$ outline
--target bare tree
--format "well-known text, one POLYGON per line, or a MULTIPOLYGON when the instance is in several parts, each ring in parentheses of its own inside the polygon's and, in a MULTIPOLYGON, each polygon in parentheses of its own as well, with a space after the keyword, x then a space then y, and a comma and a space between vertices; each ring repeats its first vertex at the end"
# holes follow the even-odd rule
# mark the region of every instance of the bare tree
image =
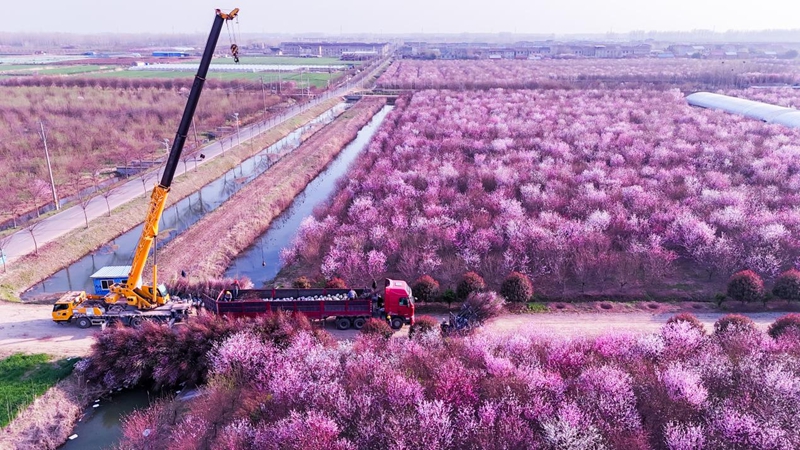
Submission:
POLYGON ((85 221, 86 229, 90 228, 89 227, 87 209, 92 199, 91 194, 84 192, 81 188, 81 176, 75 176, 70 183, 75 190, 78 198, 78 206, 83 210, 85 221))
POLYGON ((36 239, 36 233, 41 227, 45 223, 42 221, 37 221, 39 222, 34 222, 28 225, 25 229, 30 235, 34 244, 35 250, 35 255, 39 256, 38 249, 38 243, 36 239))
POLYGON ((42 179, 31 176, 32 177, 27 177, 23 187, 23 191, 29 203, 30 208, 36 211, 37 217, 40 216, 39 204, 46 202, 49 197, 50 191, 50 185, 42 179))
POLYGON ((113 190, 113 185, 109 184, 109 185, 101 188, 102 179, 99 175, 99 173, 95 173, 92 177, 96 190, 104 199, 107 205, 108 217, 111 217, 110 198, 118 193, 114 188, 113 190))

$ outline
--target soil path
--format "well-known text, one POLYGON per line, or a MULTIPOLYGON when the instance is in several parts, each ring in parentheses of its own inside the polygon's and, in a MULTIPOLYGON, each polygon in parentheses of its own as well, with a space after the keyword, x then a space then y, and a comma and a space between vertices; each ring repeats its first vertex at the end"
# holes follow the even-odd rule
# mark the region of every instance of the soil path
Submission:
POLYGON ((81 329, 73 325, 59 325, 51 320, 52 305, 27 304, 0 302, 0 359, 17 352, 28 353, 46 353, 57 357, 82 356, 88 354, 91 346, 94 341, 91 336, 100 328, 86 329, 81 329))
MULTIPOLYGON (((0 358, 17 352, 30 353, 46 353, 58 357, 83 356, 88 354, 94 341, 93 334, 99 331, 99 326, 83 330, 74 325, 59 325, 50 320, 51 306, 0 302, 0 358)), ((657 332, 673 313, 647 313, 643 312, 615 313, 585 312, 569 313, 556 312, 536 314, 507 314, 489 321, 480 332, 485 333, 509 335, 523 333, 531 333, 557 337, 595 336, 611 332, 627 332, 640 333, 657 332)), ((755 321, 760 330, 764 330, 785 312, 764 312, 760 313, 743 313, 755 321)), ((328 321, 323 328, 338 340, 353 340, 359 332, 353 330, 340 331, 335 328, 333 321, 328 321)), ((713 330, 713 323, 726 313, 696 313, 697 317, 705 324, 708 331, 713 330)), ((394 334, 400 338, 408 335, 408 326, 394 334)), ((444 318, 444 314, 431 314, 440 321, 444 318)))

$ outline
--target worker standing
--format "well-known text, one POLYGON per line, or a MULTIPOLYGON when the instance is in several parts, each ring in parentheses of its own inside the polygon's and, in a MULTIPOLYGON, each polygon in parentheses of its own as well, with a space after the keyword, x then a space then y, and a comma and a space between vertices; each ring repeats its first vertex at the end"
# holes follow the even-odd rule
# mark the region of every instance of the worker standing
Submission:
POLYGON ((232 282, 233 297, 234 299, 238 299, 240 287, 238 279, 234 279, 233 284, 232 282))

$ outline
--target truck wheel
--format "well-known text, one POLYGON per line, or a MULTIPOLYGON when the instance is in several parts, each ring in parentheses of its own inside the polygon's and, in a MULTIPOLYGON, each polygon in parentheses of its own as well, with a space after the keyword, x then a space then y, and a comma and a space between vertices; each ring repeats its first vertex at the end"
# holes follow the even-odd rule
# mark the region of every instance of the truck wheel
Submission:
POLYGON ((130 319, 130 326, 136 328, 140 327, 143 323, 144 321, 142 317, 138 316, 135 316, 130 319))
POLYGON ((91 327, 91 322, 88 318, 84 317, 81 317, 77 319, 76 323, 79 328, 84 329, 91 327))
POLYGON ((340 317, 336 319, 336 325, 337 329, 342 330, 346 330, 350 328, 351 324, 349 319, 345 317, 340 317))
POLYGON ((402 318, 396 317, 392 319, 390 323, 391 328, 397 330, 402 328, 404 322, 402 318))
POLYGON ((360 330, 365 325, 366 321, 363 317, 358 317, 353 320, 353 327, 358 330, 360 330))

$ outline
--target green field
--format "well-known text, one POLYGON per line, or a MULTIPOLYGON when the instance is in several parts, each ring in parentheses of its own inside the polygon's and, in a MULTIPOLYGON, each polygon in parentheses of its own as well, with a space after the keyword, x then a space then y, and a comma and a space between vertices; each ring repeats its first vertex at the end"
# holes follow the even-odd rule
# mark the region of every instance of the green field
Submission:
POLYGON ((0 361, 0 427, 6 426, 17 414, 22 409, 60 380, 69 375, 78 359, 68 360, 64 359, 52 362, 48 355, 40 354, 31 355, 15 354, 0 361))
POLYGON ((23 72, 34 72, 41 75, 67 75, 87 73, 109 69, 109 66, 85 65, 71 65, 63 66, 41 65, 0 65, 0 73, 14 72, 18 73, 23 72))
MULTIPOLYGON (((336 58, 329 58, 331 57, 321 58, 280 57, 256 56, 251 57, 245 55, 240 57, 240 64, 264 64, 287 65, 346 65, 348 64, 359 65, 363 63, 360 61, 343 61, 336 58)), ((212 61, 212 64, 230 64, 234 61, 229 58, 219 58, 212 61)))
POLYGON ((43 67, 40 65, 36 65, 4 64, 0 64, 0 72, 16 71, 33 69, 39 67, 43 67))
MULTIPOLYGON (((315 87, 323 87, 327 86, 328 80, 332 82, 342 75, 342 72, 326 73, 306 73, 302 74, 296 73, 258 72, 209 72, 207 79, 224 81, 233 80, 258 80, 263 79, 265 83, 276 82, 279 78, 283 81, 296 81, 294 82, 305 84, 307 80, 315 87)), ((123 70, 125 71, 101 72, 90 73, 86 75, 90 77, 109 78, 159 78, 163 79, 182 78, 191 78, 195 75, 193 71, 157 71, 135 70, 123 70)))
POLYGON ((42 75, 67 75, 88 73, 103 70, 108 70, 110 66, 86 65, 80 65, 76 66, 66 66, 56 67, 39 70, 37 72, 42 75))

